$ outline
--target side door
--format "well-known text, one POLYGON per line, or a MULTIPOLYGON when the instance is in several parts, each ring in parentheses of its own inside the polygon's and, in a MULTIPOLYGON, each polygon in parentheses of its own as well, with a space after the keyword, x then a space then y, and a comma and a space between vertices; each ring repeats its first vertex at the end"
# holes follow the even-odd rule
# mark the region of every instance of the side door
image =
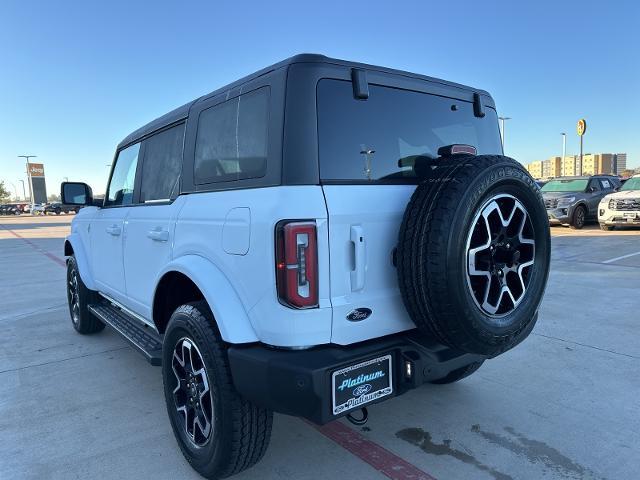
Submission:
POLYGON ((143 141, 144 156, 141 162, 140 187, 136 206, 132 208, 125 221, 124 228, 126 236, 124 244, 124 273, 126 282, 127 305, 130 309, 147 319, 151 318, 152 301, 157 277, 160 271, 171 259, 176 218, 183 203, 183 198, 178 197, 182 163, 185 123, 183 122, 162 130, 143 141))
POLYGON ((124 229, 124 223, 134 201, 134 188, 136 184, 138 161, 141 151, 141 143, 136 143, 119 151, 116 157, 102 208, 98 210, 90 225, 91 259, 95 280, 98 290, 121 302, 126 299, 126 292, 123 259, 124 229))
POLYGON ((589 211, 588 214, 589 218, 593 218, 597 217, 597 210, 600 200, 604 197, 605 193, 601 185, 600 180, 596 178, 592 178, 589 183, 588 190, 590 193, 587 199, 588 207, 589 211))

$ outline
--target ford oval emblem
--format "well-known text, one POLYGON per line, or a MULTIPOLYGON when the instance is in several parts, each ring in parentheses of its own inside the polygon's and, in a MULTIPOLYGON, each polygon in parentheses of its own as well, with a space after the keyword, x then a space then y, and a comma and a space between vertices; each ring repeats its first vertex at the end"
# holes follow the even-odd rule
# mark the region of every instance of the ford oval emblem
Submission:
POLYGON ((357 308, 349 313, 346 317, 347 320, 354 322, 362 321, 369 317, 372 313, 372 310, 368 308, 357 308))
POLYGON ((372 384, 364 384, 355 388, 352 393, 354 397, 359 397, 366 394, 370 392, 372 388, 372 384))

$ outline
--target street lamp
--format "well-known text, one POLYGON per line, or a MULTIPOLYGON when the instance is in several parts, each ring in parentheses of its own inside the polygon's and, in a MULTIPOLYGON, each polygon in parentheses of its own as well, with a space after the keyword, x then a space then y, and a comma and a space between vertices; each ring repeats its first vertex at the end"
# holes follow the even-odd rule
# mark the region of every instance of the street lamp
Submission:
POLYGON ((502 147, 504 153, 505 137, 505 121, 509 120, 512 118, 510 117, 498 117, 501 127, 501 133, 502 147))
POLYGON ((22 183, 23 197, 24 200, 26 200, 26 192, 25 187, 24 180, 20 179, 19 181, 22 183))
POLYGON ((30 203, 33 204, 34 202, 32 185, 30 168, 29 159, 31 158, 35 158, 38 156, 32 155, 18 155, 18 158, 26 158, 27 172, 29 182, 30 192, 30 203))

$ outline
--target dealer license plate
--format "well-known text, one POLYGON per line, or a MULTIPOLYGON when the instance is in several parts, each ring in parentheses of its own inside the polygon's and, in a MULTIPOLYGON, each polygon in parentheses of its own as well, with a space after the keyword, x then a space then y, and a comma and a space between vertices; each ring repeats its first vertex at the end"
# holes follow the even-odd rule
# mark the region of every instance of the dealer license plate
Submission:
POLYGON ((334 416, 353 409, 358 408, 393 393, 392 364, 392 358, 390 354, 385 356, 372 359, 332 372, 332 407, 334 416))
POLYGON ((630 212, 628 213, 623 213, 623 217, 629 222, 630 222, 634 221, 636 216, 635 212, 630 212))

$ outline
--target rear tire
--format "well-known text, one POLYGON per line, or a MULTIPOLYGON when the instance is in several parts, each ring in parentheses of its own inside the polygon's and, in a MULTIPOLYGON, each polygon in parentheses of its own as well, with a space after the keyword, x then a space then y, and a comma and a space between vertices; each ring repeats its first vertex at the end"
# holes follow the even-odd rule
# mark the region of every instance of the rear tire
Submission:
POLYGON ((198 473, 209 479, 225 478, 240 472, 256 464, 265 454, 270 440, 273 416, 271 411, 258 407, 240 396, 233 386, 226 348, 215 325, 215 321, 205 301, 180 306, 171 316, 164 337, 162 371, 166 406, 174 434, 185 458, 198 473), (194 418, 193 422, 186 422, 185 418, 194 418), (191 383, 192 387, 178 387, 184 385, 191 383), (194 408, 191 398, 197 402, 194 408), (190 352, 189 356, 179 352, 190 352), (186 358, 194 359, 187 363, 186 358), (195 414, 199 420, 196 425, 195 414))
POLYGON ((585 206, 579 205, 575 210, 569 226, 573 229, 582 229, 586 222, 586 211, 585 206))
POLYGON ((485 361, 478 361, 470 364, 466 366, 451 372, 446 376, 440 379, 432 381, 429 383, 438 384, 449 384, 454 383, 467 377, 476 372, 482 365, 485 361))
POLYGON ((91 334, 99 332, 103 330, 105 326, 102 322, 89 311, 88 305, 95 303, 98 299, 98 293, 87 288, 80 276, 75 256, 70 256, 67 261, 67 295, 70 315, 75 330, 81 334, 91 334))
POLYGON ((406 209, 399 236, 397 255, 398 280, 405 307, 417 327, 437 341, 468 353, 495 356, 515 346, 528 336, 537 319, 537 313, 547 282, 550 254, 550 235, 547 214, 540 192, 534 181, 518 161, 502 156, 467 156, 445 158, 426 180, 417 187, 406 209), (499 223, 494 232, 494 226, 481 220, 486 218, 499 223), (521 282, 525 288, 518 292, 521 282))

